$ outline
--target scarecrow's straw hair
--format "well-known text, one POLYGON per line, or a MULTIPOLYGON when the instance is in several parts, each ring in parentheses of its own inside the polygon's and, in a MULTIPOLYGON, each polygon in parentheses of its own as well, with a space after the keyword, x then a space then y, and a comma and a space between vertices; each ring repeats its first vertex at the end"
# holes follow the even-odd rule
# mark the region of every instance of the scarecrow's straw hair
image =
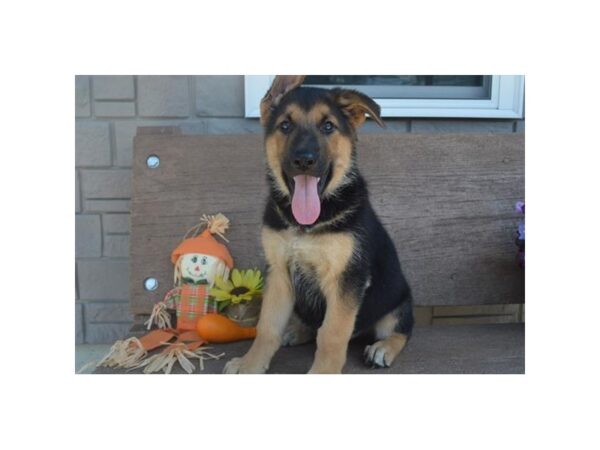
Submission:
POLYGON ((181 261, 184 255, 180 255, 175 265, 174 274, 174 286, 179 286, 182 277, 181 268, 181 261))
POLYGON ((222 238, 224 241, 229 242, 227 238, 225 238, 224 233, 228 230, 230 222, 228 218, 221 213, 214 215, 208 215, 204 214, 200 219, 200 222, 188 230, 184 236, 184 240, 188 238, 191 232, 192 237, 196 237, 202 229, 208 229, 211 234, 215 234, 222 238))

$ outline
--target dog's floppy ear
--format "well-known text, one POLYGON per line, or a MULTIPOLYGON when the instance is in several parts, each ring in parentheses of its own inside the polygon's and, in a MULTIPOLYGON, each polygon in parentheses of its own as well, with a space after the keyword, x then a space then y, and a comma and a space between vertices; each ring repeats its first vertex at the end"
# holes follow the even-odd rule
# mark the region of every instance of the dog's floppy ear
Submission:
POLYGON ((261 101, 260 106, 260 115, 261 113, 260 121, 262 125, 266 125, 271 112, 277 105, 285 94, 295 88, 301 85, 306 75, 277 75, 275 78, 270 88, 261 101))
POLYGON ((354 128, 357 128, 365 122, 367 113, 383 129, 385 125, 380 116, 381 112, 379 105, 370 97, 360 92, 353 90, 337 88, 332 90, 335 101, 349 119, 354 128))

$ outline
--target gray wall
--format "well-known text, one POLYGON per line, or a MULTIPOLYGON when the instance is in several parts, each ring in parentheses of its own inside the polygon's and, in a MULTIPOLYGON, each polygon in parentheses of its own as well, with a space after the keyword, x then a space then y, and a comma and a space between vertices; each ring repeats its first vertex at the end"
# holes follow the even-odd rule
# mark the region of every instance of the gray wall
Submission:
MULTIPOLYGON (((76 158, 75 181, 76 259, 76 296, 75 303, 77 343, 110 343, 125 336, 133 321, 128 309, 128 276, 130 177, 133 138, 137 126, 166 125, 178 125, 186 134, 261 133, 257 119, 244 119, 244 76, 77 76, 75 80, 76 98, 76 158)), ((427 133, 446 132, 505 133, 524 132, 524 120, 466 119, 385 119, 388 126, 383 132, 372 123, 365 124, 364 131, 389 133, 420 132, 427 133)))

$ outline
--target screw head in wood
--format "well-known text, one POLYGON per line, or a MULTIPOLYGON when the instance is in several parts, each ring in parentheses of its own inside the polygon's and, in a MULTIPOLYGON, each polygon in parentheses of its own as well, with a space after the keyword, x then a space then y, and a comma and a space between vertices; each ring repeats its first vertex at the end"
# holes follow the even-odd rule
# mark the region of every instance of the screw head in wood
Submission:
POLYGON ((154 291, 158 288, 158 284, 159 284, 157 279, 153 277, 149 277, 144 280, 144 286, 145 290, 150 291, 154 291))
POLYGON ((158 156, 156 155, 149 155, 146 162, 148 168, 153 169, 157 168, 160 164, 160 160, 158 156))

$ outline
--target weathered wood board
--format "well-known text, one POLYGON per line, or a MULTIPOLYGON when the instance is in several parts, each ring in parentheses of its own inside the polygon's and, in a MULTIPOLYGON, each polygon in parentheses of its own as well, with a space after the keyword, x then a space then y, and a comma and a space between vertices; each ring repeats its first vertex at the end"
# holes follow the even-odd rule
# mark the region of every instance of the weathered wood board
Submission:
MULTIPOLYGON (((369 185, 372 204, 395 241, 405 271, 412 286, 416 305, 465 305, 519 303, 524 302, 524 272, 515 265, 515 232, 520 218, 514 211, 514 202, 524 198, 524 136, 519 134, 387 134, 359 136, 359 165, 369 185)), ((196 223, 201 215, 222 212, 231 219, 231 228, 227 235, 236 266, 241 268, 264 267, 260 240, 260 224, 266 193, 262 137, 255 135, 213 135, 147 134, 147 130, 135 138, 131 232, 131 308, 134 314, 146 314, 172 285, 173 268, 169 256, 187 230, 196 223), (143 282, 149 276, 159 280, 158 290, 145 292, 143 282), (145 163, 150 155, 160 156, 160 166, 150 170, 145 163)))
MULTIPOLYGON (((357 339, 350 342, 346 364, 343 370, 343 374, 525 374, 525 324, 486 324, 484 325, 446 325, 415 327, 410 341, 391 368, 373 369, 366 366, 363 361, 363 352, 365 345, 372 342, 357 339)), ((267 373, 276 374, 300 374, 308 372, 314 358, 315 342, 298 346, 281 348, 275 355, 267 373)), ((252 341, 241 341, 227 344, 211 344, 211 351, 215 354, 226 353, 220 360, 212 360, 205 362, 204 371, 200 370, 196 361, 193 361, 197 374, 221 374, 226 362, 232 358, 245 355, 252 341)), ((143 373, 141 369, 131 371, 123 369, 112 369, 101 367, 94 371, 99 374, 143 373)), ((179 364, 174 364, 173 373, 184 373, 179 364)))

